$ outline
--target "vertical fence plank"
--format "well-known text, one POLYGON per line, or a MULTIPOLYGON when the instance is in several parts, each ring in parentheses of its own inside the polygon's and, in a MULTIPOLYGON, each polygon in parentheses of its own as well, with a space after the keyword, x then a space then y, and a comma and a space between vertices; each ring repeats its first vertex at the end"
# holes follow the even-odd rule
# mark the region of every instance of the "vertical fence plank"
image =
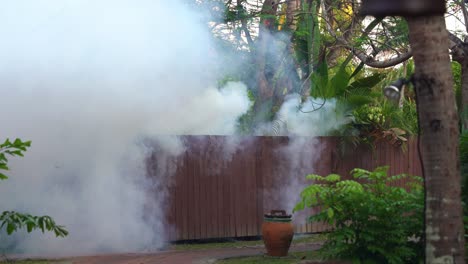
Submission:
POLYGON ((205 158, 206 151, 210 144, 209 137, 204 138, 202 145, 205 147, 200 150, 198 158, 199 160, 198 164, 199 172, 199 208, 200 230, 200 234, 201 238, 209 238, 207 234, 207 227, 208 223, 207 212, 207 202, 208 204, 207 196, 208 188, 207 190, 208 181, 207 176, 209 168, 205 168, 205 164, 206 156, 205 158))
POLYGON ((175 228, 177 232, 174 240, 180 237, 180 239, 184 240, 188 239, 188 234, 187 225, 188 223, 185 216, 187 212, 183 212, 188 209, 188 205, 186 204, 187 200, 187 192, 185 191, 187 187, 187 181, 183 177, 186 173, 186 163, 185 165, 186 157, 186 153, 184 153, 181 158, 180 165, 177 170, 176 175, 174 175, 175 180, 176 198, 176 206, 173 206, 175 211, 176 219, 176 224, 175 228))
POLYGON ((247 236, 253 236, 257 235, 257 213, 256 215, 257 209, 257 205, 256 201, 258 196, 258 191, 259 189, 257 185, 256 177, 255 172, 256 174, 255 165, 256 165, 255 158, 256 153, 255 148, 248 147, 243 150, 248 154, 248 165, 249 171, 248 175, 249 181, 249 185, 248 192, 249 196, 248 203, 249 207, 248 216, 248 225, 247 236))
MULTIPOLYGON (((215 208, 217 215, 217 221, 216 226, 215 237, 224 237, 223 229, 228 226, 224 224, 225 220, 226 219, 222 216, 225 214, 224 208, 225 198, 224 200, 225 195, 223 193, 223 187, 225 178, 225 174, 220 171, 216 176, 217 180, 217 182, 215 190, 214 189, 215 197, 212 198, 217 201, 216 208, 215 208)), ((222 170, 226 169, 225 168, 226 162, 223 160, 220 165, 222 170)))
POLYGON ((201 166, 201 150, 197 148, 199 147, 194 145, 196 156, 192 157, 194 161, 193 167, 194 171, 194 196, 195 204, 194 208, 195 213, 194 217, 195 221, 195 239, 199 239, 203 238, 203 235, 201 217, 202 196, 200 191, 201 183, 201 172, 200 174, 201 166))
POLYGON ((255 175, 257 186, 257 209, 256 216, 257 214, 256 229, 256 234, 261 236, 261 229, 263 221, 264 203, 264 197, 263 192, 264 188, 263 175, 263 167, 262 165, 263 155, 262 151, 264 147, 264 137, 256 137, 253 142, 251 141, 251 147, 254 152, 255 150, 255 175))
POLYGON ((210 238, 215 238, 216 236, 217 225, 218 215, 216 210, 217 206, 216 191, 218 176, 219 171, 222 170, 220 163, 221 163, 222 159, 218 159, 213 162, 212 158, 221 155, 222 151, 219 149, 222 142, 220 142, 220 137, 213 137, 214 145, 213 145, 208 148, 210 152, 206 152, 205 167, 209 168, 211 163, 214 163, 215 170, 206 173, 207 179, 207 207, 208 205, 207 216, 208 220, 207 221, 207 236, 210 238))
POLYGON ((236 201, 237 197, 238 194, 236 189, 236 185, 237 179, 236 174, 234 171, 235 167, 233 165, 234 162, 237 157, 233 157, 233 158, 229 167, 228 173, 229 177, 229 193, 230 201, 229 205, 230 209, 229 211, 230 221, 230 235, 233 237, 237 236, 236 235, 236 227, 237 229, 236 220, 236 207, 235 207, 237 200, 236 201))
MULTIPOLYGON (((247 212, 246 208, 248 203, 246 191, 248 176, 245 170, 246 167, 244 167, 243 172, 236 175, 237 179, 237 200, 236 205, 237 225, 238 236, 243 237, 247 236, 247 226, 246 222, 247 218, 247 212)), ((236 167, 239 171, 244 165, 245 157, 241 156, 241 158, 236 161, 236 167)))

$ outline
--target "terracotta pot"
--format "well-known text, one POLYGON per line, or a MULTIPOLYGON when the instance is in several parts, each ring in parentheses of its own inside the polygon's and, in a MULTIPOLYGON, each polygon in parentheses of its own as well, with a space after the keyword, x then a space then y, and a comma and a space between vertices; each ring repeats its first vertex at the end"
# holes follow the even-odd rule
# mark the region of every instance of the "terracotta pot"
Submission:
POLYGON ((279 257, 288 255, 288 251, 294 234, 293 226, 291 222, 291 215, 286 215, 285 210, 272 210, 270 214, 264 214, 264 221, 262 227, 262 234, 264 243, 267 251, 267 255, 271 256, 275 256, 279 257))

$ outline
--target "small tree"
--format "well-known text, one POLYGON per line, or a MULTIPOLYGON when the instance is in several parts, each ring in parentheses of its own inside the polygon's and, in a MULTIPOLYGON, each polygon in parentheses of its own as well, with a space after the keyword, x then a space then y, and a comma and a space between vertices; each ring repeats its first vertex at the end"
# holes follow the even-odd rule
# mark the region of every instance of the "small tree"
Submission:
POLYGON ((343 180, 338 174, 332 174, 325 177, 317 175, 308 175, 307 178, 315 181, 315 183, 305 188, 300 195, 302 199, 296 206, 294 211, 301 210, 307 207, 319 208, 318 212, 308 218, 309 222, 326 222, 333 228, 326 236, 326 241, 319 252, 322 257, 329 259, 342 259, 351 260, 355 263, 383 264, 388 263, 417 263, 423 259, 423 243, 421 238, 423 233, 423 205, 424 198, 421 177, 411 176, 404 174, 392 176, 387 176, 388 166, 378 168, 371 172, 363 169, 354 169, 352 173, 355 180, 343 180), (401 179, 407 179, 405 187, 390 186, 390 184, 401 179))
MULTIPOLYGON (((3 211, 0 216, 0 229, 5 228, 8 235, 9 235, 18 230, 25 227, 28 233, 29 233, 36 229, 39 229, 43 232, 48 231, 53 231, 57 237, 64 237, 68 235, 68 231, 63 226, 57 225, 53 219, 49 216, 33 216, 29 214, 26 214, 13 211, 3 211)), ((17 139, 12 142, 7 138, 4 143, 0 145, 0 170, 7 171, 9 170, 8 164, 8 156, 19 156, 23 157, 23 153, 31 146, 31 142, 29 141, 24 142, 19 139, 17 139)), ((8 176, 0 172, 0 180, 4 180, 8 179, 8 176)))

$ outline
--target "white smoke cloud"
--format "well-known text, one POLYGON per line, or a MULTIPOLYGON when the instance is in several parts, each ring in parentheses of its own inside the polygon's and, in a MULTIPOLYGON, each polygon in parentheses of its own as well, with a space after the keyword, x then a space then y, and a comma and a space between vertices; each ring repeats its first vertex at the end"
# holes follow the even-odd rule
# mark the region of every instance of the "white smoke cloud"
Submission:
MULTIPOLYGON (((307 98, 306 102, 301 102, 301 96, 297 94, 292 94, 287 97, 277 114, 275 121, 261 125, 256 133, 261 135, 265 134, 279 136, 287 136, 289 139, 288 143, 278 148, 275 152, 281 160, 276 165, 274 172, 274 177, 278 181, 275 188, 266 191, 267 199, 275 201, 276 208, 268 208, 271 209, 282 209, 291 213, 295 205, 299 200, 299 195, 306 185, 311 183, 304 180, 307 174, 314 173, 321 155, 324 146, 320 144, 319 136, 326 136, 351 121, 345 114, 344 110, 338 107, 335 99, 307 98)), ((301 212, 295 219, 296 223, 304 223, 305 215, 301 212)))
MULTIPOLYGON (((1 139, 19 137, 33 142, 25 157, 11 159, 10 179, 0 183, 0 211, 12 209, 39 215, 50 214, 60 224, 64 224, 70 232, 69 238, 58 239, 49 234, 34 233, 26 236, 23 232, 11 237, 0 236, 0 243, 6 247, 16 245, 18 250, 32 254, 80 254, 134 251, 159 248, 165 242, 164 204, 166 196, 165 187, 171 184, 171 175, 176 171, 177 159, 187 151, 183 143, 176 135, 234 135, 237 118, 248 110, 251 104, 247 96, 247 86, 232 81, 219 90, 215 85, 223 69, 230 68, 222 64, 223 55, 214 45, 203 14, 193 12, 183 0, 161 1, 142 0, 138 1, 122 0, 80 1, 68 0, 19 0, 5 2, 0 10, 0 93, 3 100, 0 104, 1 139), (147 179, 147 161, 156 147, 158 151, 155 157, 158 165, 153 171, 158 176, 154 179, 147 179), (147 192, 155 193, 155 198, 148 199, 147 192)), ((300 136, 313 136, 322 135, 348 121, 337 117, 335 102, 327 101, 322 110, 306 114, 296 110, 301 106, 304 111, 310 110, 310 102, 301 105, 300 96, 294 95, 287 99, 278 114, 278 121, 287 125, 280 128, 278 135, 300 136)), ((311 159, 315 160, 321 151, 319 146, 304 147, 305 143, 298 139, 278 151, 285 157, 282 169, 277 170, 289 181, 284 185, 291 197, 284 199, 286 208, 290 211, 301 184, 293 179, 309 173, 311 159)), ((224 161, 213 167, 213 174, 219 173, 237 152, 252 143, 240 137, 229 137, 220 142, 224 161)), ((273 123, 262 126, 258 134, 272 134, 273 123)))
MULTIPOLYGON (((4 238, 3 245, 15 244, 26 253, 81 254, 99 252, 132 251, 158 247, 164 242, 162 205, 165 195, 160 193, 148 216, 146 189, 161 189, 164 183, 147 179, 145 162, 150 152, 146 143, 148 138, 153 139, 164 152, 163 162, 179 156, 186 150, 177 138, 159 137, 168 134, 234 134, 236 119, 248 110, 250 103, 247 97, 247 89, 242 83, 229 83, 222 89, 216 89, 216 80, 219 76, 217 54, 209 33, 199 14, 194 13, 181 1, 120 0, 84 1, 41 0, 21 0, 4 2, 0 14, 0 91, 2 98, 0 108, 1 138, 20 138, 33 141, 32 146, 24 158, 11 160, 10 179, 0 183, 0 211, 13 209, 39 215, 50 214, 60 224, 64 224, 70 232, 69 238, 57 239, 48 234, 35 233, 25 239, 24 234, 4 238)), ((158 172, 163 179, 172 173, 171 168, 158 172)))
POLYGON ((276 116, 275 120, 269 123, 259 125, 255 134, 260 135, 291 136, 325 136, 330 134, 330 132, 340 129, 344 125, 352 120, 346 117, 345 109, 338 107, 335 99, 309 98, 301 103, 301 96, 297 94, 292 94, 287 96, 276 116))

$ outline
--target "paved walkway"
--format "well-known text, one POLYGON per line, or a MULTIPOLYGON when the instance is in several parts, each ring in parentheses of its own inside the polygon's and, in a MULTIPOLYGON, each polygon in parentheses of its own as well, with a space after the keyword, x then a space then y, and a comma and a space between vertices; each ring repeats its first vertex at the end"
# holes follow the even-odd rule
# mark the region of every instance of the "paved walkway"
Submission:
MULTIPOLYGON (((232 248, 224 248, 216 249, 198 250, 178 251, 174 250, 155 253, 141 254, 118 254, 82 257, 78 257, 70 259, 73 264, 188 264, 192 263, 197 264, 206 264, 213 263, 218 259, 257 255, 262 255, 266 252, 263 246, 250 246, 252 247, 232 248)), ((300 251, 316 250, 320 247, 320 243, 307 243, 305 244, 301 244, 293 245, 290 250, 291 252, 300 251)))

